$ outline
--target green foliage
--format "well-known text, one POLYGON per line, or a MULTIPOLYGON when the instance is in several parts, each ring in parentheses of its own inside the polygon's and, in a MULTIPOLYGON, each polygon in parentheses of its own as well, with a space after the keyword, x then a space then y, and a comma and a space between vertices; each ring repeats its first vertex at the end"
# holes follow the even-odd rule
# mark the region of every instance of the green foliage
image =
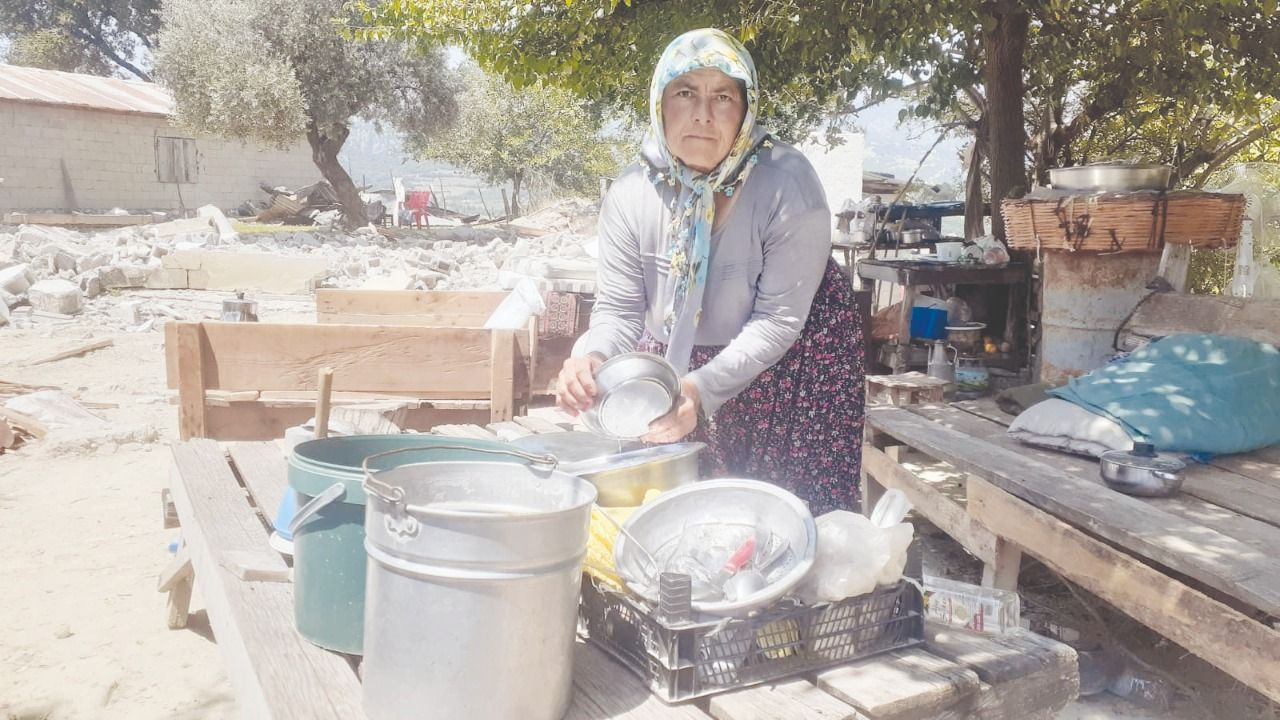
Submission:
POLYGON ((1132 155, 1159 160, 1148 153, 1171 141, 1182 178, 1198 178, 1221 154, 1253 151, 1236 145, 1262 120, 1280 80, 1280 19, 1273 0, 782 0, 424 0, 374 3, 356 1, 368 36, 460 43, 488 69, 498 71, 519 87, 540 80, 645 113, 649 75, 664 45, 683 30, 714 25, 738 36, 753 54, 761 73, 765 120, 786 137, 800 137, 860 98, 863 102, 896 95, 909 100, 902 119, 912 116, 980 132, 985 111, 983 24, 999 6, 1026 11, 1032 19, 1025 59, 1028 134, 1037 172, 1087 156, 1132 155), (1215 133, 1175 118, 1166 123, 1176 138, 1153 132, 1146 145, 1134 145, 1125 128, 1141 127, 1155 109, 1174 109, 1222 124, 1215 133))
POLYGON ((98 75, 109 75, 113 68, 109 63, 84 42, 78 41, 63 30, 55 29, 42 29, 16 35, 11 39, 7 62, 12 65, 98 75))
POLYGON ((524 183, 572 191, 583 194, 595 194, 599 177, 615 175, 623 160, 620 141, 601 136, 602 113, 566 90, 536 83, 519 88, 472 68, 466 74, 467 91, 459 97, 459 120, 451 131, 433 138, 411 137, 411 148, 420 156, 441 160, 468 169, 492 183, 513 182, 517 189, 524 183))
POLYGON ((118 68, 146 81, 151 79, 144 62, 134 62, 153 50, 159 30, 159 0, 0 0, 0 34, 12 40, 9 63, 70 71, 107 75, 118 68))
POLYGON ((410 49, 400 42, 362 43, 341 36, 333 21, 344 10, 341 0, 166 0, 163 13, 164 24, 156 70, 176 97, 179 121, 189 127, 231 138, 249 138, 282 146, 294 144, 309 126, 345 139, 345 129, 355 115, 389 123, 407 132, 426 132, 446 125, 454 118, 456 82, 438 48, 410 49))

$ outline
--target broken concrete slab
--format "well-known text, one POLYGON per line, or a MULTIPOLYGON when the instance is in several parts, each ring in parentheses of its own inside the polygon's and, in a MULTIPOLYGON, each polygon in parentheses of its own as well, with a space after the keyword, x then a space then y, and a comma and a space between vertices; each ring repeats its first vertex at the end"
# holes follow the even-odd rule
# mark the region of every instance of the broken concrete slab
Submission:
POLYGON ((76 260, 76 269, 79 273, 83 273, 108 265, 112 260, 112 254, 109 252, 92 252, 76 260))
POLYGON ((175 220, 146 227, 143 234, 148 238, 163 239, 176 239, 180 238, 192 242, 198 242, 207 237, 213 237, 214 229, 209 217, 199 215, 199 217, 175 220))
POLYGON ((77 285, 67 280, 59 278, 38 281, 28 289, 28 300, 35 310, 70 315, 78 314, 83 308, 83 292, 77 285))
POLYGON ((126 288, 146 287, 147 279, 151 272, 149 267, 123 263, 119 263, 97 269, 103 290, 126 288))
POLYGON ((200 217, 205 218, 217 229, 220 243, 226 244, 238 242, 239 235, 220 209, 213 205, 206 205, 198 208, 197 213, 200 217))
POLYGON ((147 277, 146 287, 153 289, 185 289, 189 287, 188 270, 177 268, 167 268, 163 267, 159 270, 153 272, 147 277))
POLYGON ((413 287, 415 281, 413 277, 402 271, 397 271, 386 275, 377 275, 368 277, 361 285, 361 289, 376 290, 407 290, 413 287))
POLYGON ((105 420, 89 411, 68 395, 58 390, 42 390, 14 397, 5 402, 4 408, 33 418, 49 428, 101 427, 106 424, 105 420))
POLYGON ((111 316, 114 321, 130 326, 135 325, 141 321, 141 316, 140 312, 144 302, 137 300, 128 300, 120 303, 111 309, 111 316))
POLYGON ((243 253, 186 250, 173 252, 161 259, 163 269, 187 270, 186 288, 208 290, 245 290, 283 294, 306 294, 313 291, 318 281, 326 276, 329 262, 324 259, 254 253, 243 253))
POLYGON ((87 271, 75 277, 75 281, 81 289, 86 299, 92 299, 98 297, 102 291, 102 284, 98 273, 94 271, 87 271))
POLYGON ((9 308, 4 302, 0 302, 0 327, 2 327, 9 324, 10 314, 9 308))
POLYGON ((23 263, 0 270, 0 289, 13 295, 19 295, 25 293, 33 282, 35 282, 35 277, 28 264, 23 263))

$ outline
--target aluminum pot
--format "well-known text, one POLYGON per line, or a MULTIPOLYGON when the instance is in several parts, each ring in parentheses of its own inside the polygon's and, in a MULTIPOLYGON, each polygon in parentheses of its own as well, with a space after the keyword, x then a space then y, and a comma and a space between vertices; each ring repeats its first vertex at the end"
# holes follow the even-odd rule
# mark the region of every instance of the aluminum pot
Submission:
POLYGON ((1166 497, 1177 493, 1183 482, 1185 463, 1178 459, 1156 453, 1153 445, 1146 443, 1135 443, 1132 452, 1114 451, 1103 453, 1100 459, 1101 475, 1107 486, 1125 494, 1146 497, 1166 497))
POLYGON ((1088 165, 1064 168, 1054 168, 1049 170, 1050 182, 1053 188, 1067 190, 1124 192, 1146 190, 1165 190, 1169 187, 1172 170, 1172 166, 1155 164, 1105 163, 1095 163, 1088 165))
POLYGON ((621 444, 587 432, 567 431, 526 436, 510 442, 525 451, 555 456, 559 461, 558 470, 587 479, 597 488, 598 504, 604 507, 632 507, 640 505, 649 489, 665 491, 696 481, 699 476, 698 454, 706 447, 703 443, 688 442, 646 447, 636 443, 621 444))
POLYGON ((588 481, 554 470, 555 459, 506 449, 494 451, 496 456, 521 456, 529 465, 495 461, 423 462, 375 472, 367 470, 380 456, 368 458, 363 486, 367 497, 366 546, 369 557, 365 625, 363 676, 364 708, 370 720, 405 720, 432 717, 478 720, 559 720, 566 711, 572 694, 572 662, 582 565, 587 546, 590 512, 597 493, 588 481))

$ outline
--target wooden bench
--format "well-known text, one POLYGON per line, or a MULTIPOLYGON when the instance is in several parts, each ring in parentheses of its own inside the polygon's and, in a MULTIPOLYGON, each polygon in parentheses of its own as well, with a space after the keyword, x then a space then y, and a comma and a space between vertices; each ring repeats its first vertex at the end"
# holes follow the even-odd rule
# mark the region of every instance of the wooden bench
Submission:
POLYGON ((879 375, 867 376, 867 402, 882 402, 898 406, 912 405, 928 402, 942 402, 947 382, 920 372, 909 372, 895 375, 879 375))
MULTIPOLYGON (((286 463, 275 442, 229 443, 225 449, 207 439, 174 444, 170 487, 184 542, 183 559, 175 561, 161 578, 161 589, 170 593, 170 617, 184 616, 195 577, 241 710, 246 718, 363 719, 357 659, 332 653, 307 643, 293 629, 292 587, 285 563, 267 546, 267 528, 285 488, 286 463)), ((574 648, 574 698, 566 718, 573 720, 761 720, 779 718, 862 720, 989 719, 1022 720, 1052 717, 1078 694, 1076 654, 1064 645, 1021 631, 1003 636, 987 636, 926 624, 926 643, 797 678, 744 689, 685 704, 667 705, 652 695, 640 679, 595 646, 579 641, 574 648)), ((540 418, 519 418, 484 428, 457 426, 442 433, 469 436, 478 431, 499 436, 564 429, 563 425, 540 418)))
POLYGON ((1103 485, 1095 460, 1025 446, 1005 434, 1011 419, 990 401, 871 409, 867 413, 868 440, 862 456, 869 504, 886 488, 902 489, 919 512, 984 563, 984 585, 1016 590, 1022 553, 1030 554, 1054 571, 1275 701, 1280 699, 1280 631, 1274 621, 1280 614, 1280 562, 1274 555, 1280 544, 1280 447, 1218 459, 1210 464, 1190 467, 1181 493, 1169 499, 1142 499, 1116 493, 1103 485))
MULTIPOLYGON (((509 293, 503 292, 392 291, 321 289, 316 291, 317 322, 322 323, 480 328, 509 293)), ((535 395, 550 395, 555 393, 555 382, 563 362, 570 356, 575 337, 541 337, 537 318, 530 322, 527 344, 520 345, 528 358, 530 392, 535 395)), ((578 332, 585 330, 585 323, 579 323, 578 332)), ((583 296, 575 296, 582 307, 583 296)))
POLYGON ((285 428, 305 422, 313 414, 319 369, 333 368, 333 405, 390 399, 406 404, 406 427, 424 430, 442 422, 502 421, 515 416, 528 401, 529 373, 528 333, 521 331, 455 327, 417 327, 406 325, 280 324, 275 323, 171 322, 165 327, 167 387, 177 389, 181 439, 205 437, 226 440, 249 440, 281 437, 285 428))

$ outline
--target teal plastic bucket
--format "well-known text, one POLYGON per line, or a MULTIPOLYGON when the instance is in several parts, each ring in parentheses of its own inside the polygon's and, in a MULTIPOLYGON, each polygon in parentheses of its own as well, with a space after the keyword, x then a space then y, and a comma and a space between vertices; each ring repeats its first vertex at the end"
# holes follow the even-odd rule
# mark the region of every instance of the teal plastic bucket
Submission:
POLYGON ((364 545, 365 499, 362 464, 367 457, 395 450, 422 449, 418 452, 401 452, 371 464, 370 470, 385 470, 404 465, 433 461, 494 460, 503 457, 482 451, 508 448, 500 442, 412 434, 335 437, 299 443, 289 461, 288 476, 290 486, 297 494, 298 509, 290 525, 293 536, 295 625, 301 637, 323 648, 350 654, 362 654, 367 554, 364 545), (433 449, 444 444, 452 448, 433 449))

